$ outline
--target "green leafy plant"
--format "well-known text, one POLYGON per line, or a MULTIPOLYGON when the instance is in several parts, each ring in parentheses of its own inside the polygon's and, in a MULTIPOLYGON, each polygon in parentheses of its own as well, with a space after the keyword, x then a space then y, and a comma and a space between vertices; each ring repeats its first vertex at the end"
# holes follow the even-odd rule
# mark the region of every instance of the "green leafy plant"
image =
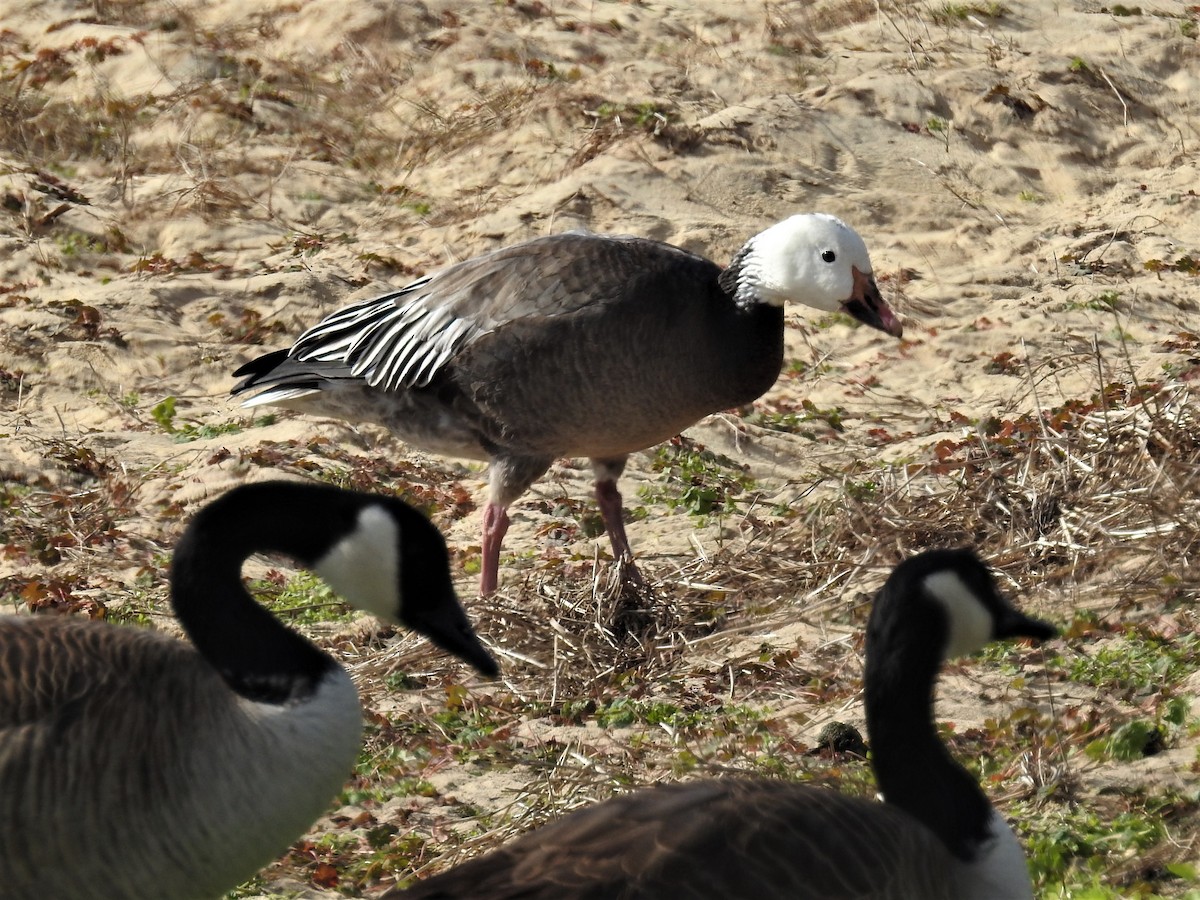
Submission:
POLYGON ((345 621, 355 617, 354 609, 342 601, 320 577, 306 570, 287 575, 277 570, 271 570, 265 578, 252 582, 250 589, 259 601, 283 620, 301 624, 311 624, 334 621, 345 621))
POLYGON ((1119 638, 1088 653, 1081 653, 1068 662, 1067 669, 1068 678, 1122 696, 1130 697, 1154 691, 1200 669, 1200 636, 1194 634, 1180 635, 1170 640, 1132 630, 1119 638))
MULTIPOLYGON (((240 432, 244 427, 241 422, 230 421, 213 424, 201 424, 190 422, 178 422, 177 399, 169 395, 151 409, 151 416, 158 425, 178 442, 188 442, 217 437, 221 435, 240 432)), ((252 427, 265 427, 274 423, 277 419, 276 414, 268 414, 251 420, 252 427)))
POLYGON ((639 495, 649 502, 663 501, 670 508, 682 508, 694 515, 706 515, 722 509, 733 503, 735 497, 754 486, 754 480, 746 471, 746 467, 736 463, 728 457, 711 451, 685 439, 679 444, 665 444, 658 448, 652 466, 654 470, 662 473, 667 486, 659 489, 644 487, 639 490, 639 495))

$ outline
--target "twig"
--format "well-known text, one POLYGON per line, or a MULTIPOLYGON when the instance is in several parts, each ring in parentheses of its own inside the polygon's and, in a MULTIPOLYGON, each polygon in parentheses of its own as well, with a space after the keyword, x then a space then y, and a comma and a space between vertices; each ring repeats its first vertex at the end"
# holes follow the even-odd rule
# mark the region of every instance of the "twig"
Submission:
POLYGON ((1129 124, 1129 119, 1128 106, 1125 100, 1108 75, 1101 69, 1097 68, 1096 70, 1112 90, 1120 102, 1123 108, 1123 122, 1126 133, 1128 134, 1129 124))

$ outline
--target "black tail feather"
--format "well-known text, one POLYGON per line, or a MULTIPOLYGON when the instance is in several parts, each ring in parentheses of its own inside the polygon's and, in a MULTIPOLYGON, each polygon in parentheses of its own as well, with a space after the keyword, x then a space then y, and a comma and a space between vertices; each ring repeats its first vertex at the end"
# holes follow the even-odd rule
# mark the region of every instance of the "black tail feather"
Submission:
POLYGON ((255 358, 244 364, 232 373, 234 377, 243 379, 232 388, 230 393, 234 396, 259 385, 262 379, 269 375, 288 358, 288 349, 281 349, 255 358))

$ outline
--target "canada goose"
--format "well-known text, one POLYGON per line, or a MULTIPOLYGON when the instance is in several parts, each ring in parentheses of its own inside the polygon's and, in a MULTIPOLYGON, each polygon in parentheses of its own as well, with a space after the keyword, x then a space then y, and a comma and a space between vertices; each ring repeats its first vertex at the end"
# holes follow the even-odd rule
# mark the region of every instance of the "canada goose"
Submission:
POLYGON ((1018 900, 1033 897, 1023 853, 1007 824, 993 809, 975 779, 952 758, 936 733, 932 705, 937 672, 944 659, 979 650, 987 641, 1020 635, 1042 640, 1054 635, 1054 627, 1023 615, 998 593, 988 570, 971 550, 936 550, 900 563, 876 597, 866 634, 865 707, 874 768, 885 802, 880 804, 815 787, 775 780, 709 780, 652 788, 617 797, 533 831, 505 847, 385 897, 413 900, 517 900, 683 900, 718 897, 736 900, 883 900, 1018 900))
POLYGON ((357 692, 345 669, 254 601, 239 577, 243 560, 254 552, 285 552, 315 571, 347 600, 387 620, 408 626, 488 674, 496 673, 496 663, 476 638, 453 590, 444 540, 426 518, 396 499, 304 483, 270 482, 237 487, 199 511, 177 544, 170 576, 174 609, 191 645, 155 631, 42 615, 0 616, 0 895, 7 900, 179 900, 220 897, 279 855, 321 815, 351 773, 360 744, 361 722, 357 692))
POLYGON ((305 332, 290 349, 272 352, 240 366, 232 395, 263 388, 242 405, 274 404, 321 415, 382 424, 407 443, 435 452, 490 461, 489 493, 482 524, 481 595, 496 589, 500 546, 509 523, 507 508, 559 457, 590 457, 600 511, 617 559, 633 563, 616 483, 630 453, 665 441, 709 414, 750 402, 770 388, 781 371, 784 351, 784 303, 790 301, 827 311, 840 311, 898 338, 903 327, 876 287, 866 246, 858 234, 832 215, 796 215, 749 239, 724 271, 711 261, 668 244, 635 237, 572 232, 539 238, 466 260, 391 293, 346 307, 305 332))

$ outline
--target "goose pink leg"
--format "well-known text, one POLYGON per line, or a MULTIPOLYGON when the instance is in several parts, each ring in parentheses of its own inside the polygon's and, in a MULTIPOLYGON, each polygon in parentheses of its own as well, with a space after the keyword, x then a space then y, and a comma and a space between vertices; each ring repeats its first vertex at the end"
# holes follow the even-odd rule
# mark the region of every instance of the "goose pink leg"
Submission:
POLYGON ((510 520, 505 507, 493 502, 488 502, 484 509, 481 545, 481 563, 480 596, 488 596, 495 592, 498 585, 498 571, 500 551, 504 536, 508 529, 510 520))
POLYGON ((481 563, 480 596, 488 596, 495 592, 498 586, 499 557, 503 539, 509 527, 510 519, 507 510, 510 504, 522 495, 534 481, 545 473, 552 461, 550 457, 526 457, 501 454, 491 457, 489 468, 489 497, 484 509, 481 544, 481 563))
POLYGON ((595 493, 603 522, 610 539, 615 559, 621 564, 624 577, 640 585, 643 580, 634 560, 623 522, 623 501, 616 482, 625 467, 626 457, 611 459, 592 459, 593 470, 596 476, 595 493))
POLYGON ((623 504, 621 495, 614 480, 596 481, 595 492, 601 515, 610 539, 615 559, 622 559, 632 564, 633 557, 623 522, 623 504))

